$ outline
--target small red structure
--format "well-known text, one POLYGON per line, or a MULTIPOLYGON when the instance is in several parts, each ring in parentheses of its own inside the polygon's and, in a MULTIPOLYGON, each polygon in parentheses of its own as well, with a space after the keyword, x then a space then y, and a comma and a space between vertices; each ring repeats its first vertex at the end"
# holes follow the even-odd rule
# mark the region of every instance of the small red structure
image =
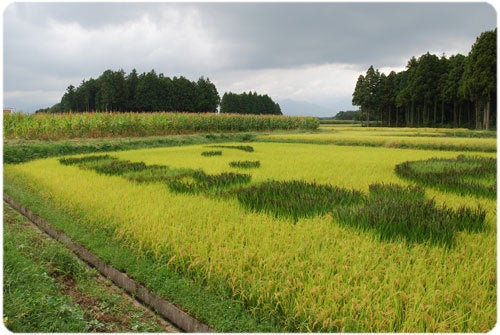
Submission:
POLYGON ((3 110, 3 114, 9 114, 14 112, 14 108, 8 107, 4 107, 3 110))

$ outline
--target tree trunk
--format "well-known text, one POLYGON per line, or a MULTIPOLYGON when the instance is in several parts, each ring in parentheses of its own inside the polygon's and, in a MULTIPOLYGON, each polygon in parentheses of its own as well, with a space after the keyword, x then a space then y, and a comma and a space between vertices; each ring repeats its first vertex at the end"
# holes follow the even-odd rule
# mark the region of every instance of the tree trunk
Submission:
POLYGON ((453 103, 453 127, 457 127, 458 126, 457 123, 457 103, 455 100, 453 103))
POLYGON ((441 127, 444 127, 445 111, 445 104, 444 100, 442 100, 441 107, 441 127))
POLYGON ((471 107, 471 103, 472 102, 468 101, 466 106, 467 108, 467 115, 468 127, 471 128, 472 128, 472 124, 471 107))
POLYGON ((396 107, 396 118, 395 123, 396 121, 395 126, 398 127, 398 120, 399 122, 398 118, 399 120, 398 116, 399 114, 398 107, 396 107))
POLYGON ((437 123, 437 99, 435 99, 434 102, 433 119, 433 126, 435 127, 437 123))
POLYGON ((489 92, 488 94, 487 101, 484 112, 484 128, 485 130, 489 130, 490 118, 491 100, 491 93, 489 92))
POLYGON ((390 128, 391 124, 391 106, 389 106, 388 119, 388 125, 390 128))
POLYGON ((414 125, 414 120, 415 108, 413 100, 411 103, 410 116, 410 121, 412 128, 414 125))
POLYGON ((481 128, 480 117, 480 111, 479 102, 480 101, 476 100, 475 107, 475 129, 479 129, 481 128))

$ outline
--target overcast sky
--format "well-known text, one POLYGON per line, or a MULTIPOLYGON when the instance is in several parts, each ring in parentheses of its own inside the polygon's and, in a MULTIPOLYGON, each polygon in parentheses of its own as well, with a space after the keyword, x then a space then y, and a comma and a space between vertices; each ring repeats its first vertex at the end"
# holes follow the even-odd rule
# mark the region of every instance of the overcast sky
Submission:
POLYGON ((351 100, 357 77, 371 65, 387 73, 391 70, 402 71, 412 56, 419 56, 427 52, 449 56, 458 53, 467 54, 481 32, 494 29, 498 23, 496 11, 489 3, 313 3, 71 3, 10 3, 3 10, 3 84, 4 106, 29 112, 58 103, 68 85, 78 86, 83 79, 96 78, 107 69, 131 71, 134 67, 140 73, 152 70, 170 77, 182 75, 194 81, 203 75, 215 83, 220 95, 228 91, 239 93, 250 90, 269 95, 276 101, 290 99, 318 104, 334 111, 352 109, 351 100))

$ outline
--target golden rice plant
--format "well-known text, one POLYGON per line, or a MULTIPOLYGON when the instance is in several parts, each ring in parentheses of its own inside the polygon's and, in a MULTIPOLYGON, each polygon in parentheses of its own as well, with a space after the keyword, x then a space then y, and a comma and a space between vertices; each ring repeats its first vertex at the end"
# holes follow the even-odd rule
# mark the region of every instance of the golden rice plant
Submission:
MULTIPOLYGON (((109 243, 124 243, 137 250, 145 250, 165 260, 165 265, 194 280, 219 287, 225 287, 253 313, 277 317, 285 331, 358 332, 487 332, 496 324, 496 201, 488 198, 476 198, 426 189, 426 197, 435 199, 435 205, 456 209, 463 205, 481 204, 486 213, 484 230, 457 232, 455 246, 448 249, 426 242, 408 245, 404 239, 382 240, 367 231, 344 225, 329 213, 299 218, 294 225, 287 219, 244 209, 235 198, 208 197, 204 194, 174 192, 161 183, 133 183, 122 177, 99 174, 94 171, 60 164, 57 159, 42 159, 23 164, 4 166, 5 182, 16 182, 26 185, 68 212, 85 216, 74 224, 88 224, 97 231, 109 227, 115 232, 115 239, 109 243)), ((368 147, 326 146, 306 144, 252 143, 255 151, 225 150, 224 155, 208 160, 200 154, 204 146, 162 148, 111 153, 117 159, 154 165, 166 165, 173 169, 204 170, 207 174, 214 175, 231 172, 229 162, 249 159, 261 161, 261 168, 250 170, 252 183, 262 183, 271 180, 302 180, 312 183, 327 184, 368 193, 370 184, 379 182, 410 185, 395 174, 394 165, 410 160, 423 160, 433 157, 452 158, 458 156, 456 152, 368 147)), ((496 157, 495 153, 480 153, 486 157, 496 157)))

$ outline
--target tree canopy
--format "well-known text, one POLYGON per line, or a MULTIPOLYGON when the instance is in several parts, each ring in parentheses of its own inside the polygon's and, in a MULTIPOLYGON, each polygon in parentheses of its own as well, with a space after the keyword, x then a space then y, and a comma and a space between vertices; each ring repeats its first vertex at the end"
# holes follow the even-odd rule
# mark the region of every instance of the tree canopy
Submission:
POLYGON ((193 112, 216 112, 220 102, 220 97, 214 84, 208 78, 200 77, 195 83, 182 76, 171 78, 167 77, 160 73, 159 75, 153 70, 147 73, 138 74, 134 68, 128 75, 122 70, 116 71, 106 70, 96 79, 83 80, 79 87, 69 85, 60 102, 50 108, 39 111, 48 112, 67 112, 114 111, 121 112, 130 111, 141 112, 164 111, 193 112))
POLYGON ((220 110, 221 113, 253 114, 267 114, 282 115, 281 109, 278 103, 276 103, 267 95, 262 95, 252 92, 237 94, 229 92, 224 94, 221 101, 220 110))
POLYGON ((428 52, 418 58, 412 57, 408 62, 405 70, 397 73, 393 71, 388 76, 370 66, 365 75, 359 75, 352 97, 352 104, 360 107, 362 118, 368 125, 372 121, 391 126, 439 126, 466 127, 480 129, 488 129, 496 124, 496 39, 497 29, 480 34, 467 56, 459 54, 447 58, 443 55, 439 57, 428 52))

